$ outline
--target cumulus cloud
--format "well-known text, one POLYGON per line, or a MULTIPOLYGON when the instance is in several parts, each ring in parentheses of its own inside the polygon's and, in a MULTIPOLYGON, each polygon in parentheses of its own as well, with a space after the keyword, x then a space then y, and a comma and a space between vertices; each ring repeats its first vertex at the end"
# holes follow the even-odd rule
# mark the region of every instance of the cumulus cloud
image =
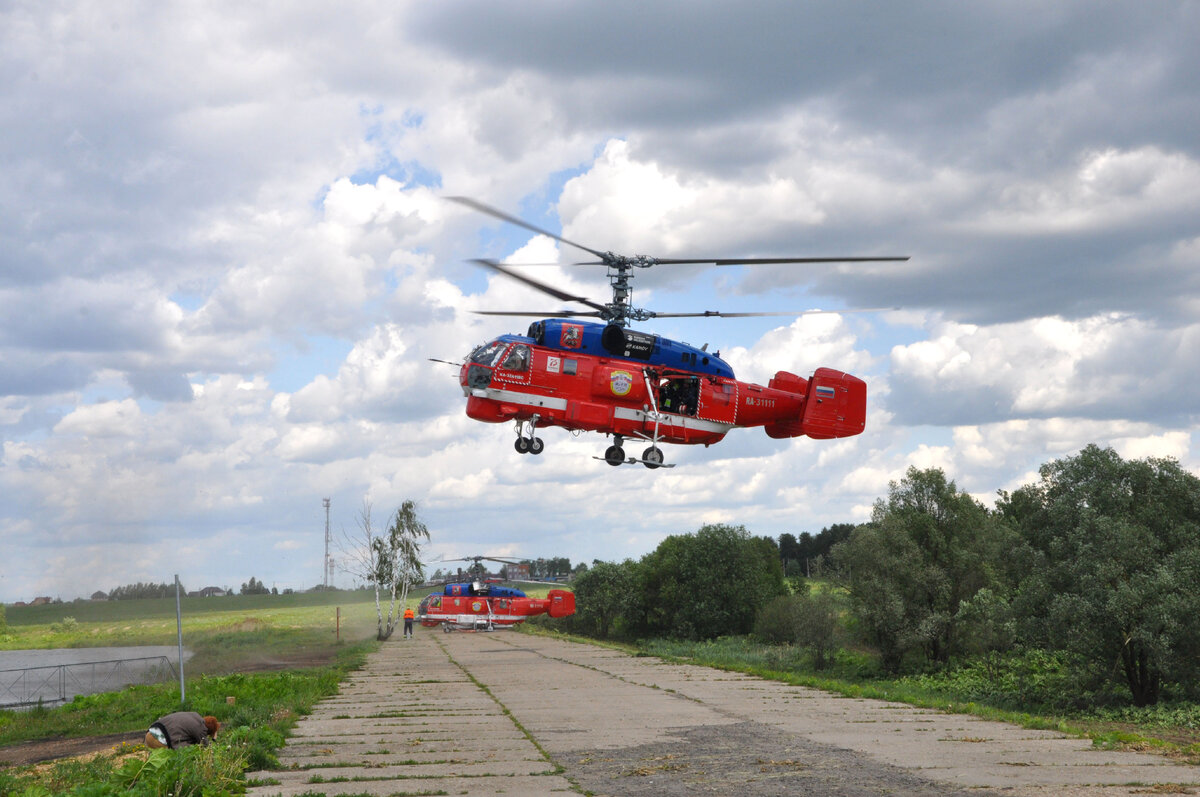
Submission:
MULTIPOLYGON (((492 4, 367 3, 277 13, 250 6, 210 10, 76 3, 67 16, 37 5, 0 10, 0 161, 0 444, 0 538, 11 559, 37 565, 6 576, 6 598, 112 587, 93 576, 231 584, 255 577, 303 588, 321 579, 325 497, 333 498, 335 526, 350 526, 364 496, 382 510, 415 497, 445 554, 485 551, 619 560, 706 522, 738 522, 767 535, 868 518, 872 503, 909 467, 938 467, 979 497, 1024 483, 1044 461, 1098 441, 1129 457, 1171 455, 1195 470, 1200 271, 1195 10, 1186 2, 1145 10, 1071 2, 1031 14, 1003 2, 884 10, 774 2, 760 7, 544 4, 518 17, 492 4), (693 266, 638 271, 634 303, 658 311, 903 307, 897 312, 695 323, 665 318, 642 328, 678 338, 713 341, 746 381, 833 366, 869 381, 868 431, 845 441, 771 440, 757 430, 736 430, 713 448, 671 447, 672 469, 611 468, 595 459, 608 441, 546 429, 542 457, 515 455, 512 427, 467 420, 454 367, 439 364, 527 321, 476 316, 472 310, 558 310, 558 302, 468 263, 477 256, 522 263, 573 263, 580 252, 443 200, 443 194, 474 196, 595 249, 665 256, 912 255, 910 262, 722 269, 693 266), (263 563, 259 572, 230 572, 230 561, 263 563)), ((607 301, 603 272, 578 266, 528 266, 530 273, 575 294, 607 301)))
POLYGON ((1199 396, 1186 371, 1196 354, 1197 327, 1169 329, 1129 316, 1110 314, 1074 321, 1054 317, 983 327, 945 322, 933 324, 928 340, 895 347, 891 353, 891 395, 888 406, 903 423, 954 425, 993 422, 1009 418, 1027 418, 1069 415, 1092 418, 1158 419, 1167 423, 1191 423, 1199 396))

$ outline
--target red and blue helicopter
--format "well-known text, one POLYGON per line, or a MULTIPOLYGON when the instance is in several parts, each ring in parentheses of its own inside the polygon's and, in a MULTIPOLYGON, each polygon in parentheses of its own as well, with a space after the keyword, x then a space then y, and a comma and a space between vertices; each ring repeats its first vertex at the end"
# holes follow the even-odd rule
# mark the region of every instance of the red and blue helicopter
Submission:
MULTIPOLYGON (((568 590, 551 589, 545 598, 530 598, 521 590, 478 578, 469 582, 446 583, 440 591, 426 595, 419 604, 416 619, 425 627, 440 627, 447 633, 457 630, 472 631, 491 631, 509 629, 531 617, 546 614, 553 618, 561 618, 574 614, 576 609, 574 593, 568 590)), ((516 566, 518 562, 486 556, 472 556, 460 561, 473 561, 477 565, 484 559, 516 566)))
POLYGON ((834 368, 818 367, 808 378, 779 370, 766 386, 737 380, 731 367, 715 353, 650 333, 629 329, 629 322, 671 317, 739 317, 805 314, 786 312, 730 312, 660 313, 631 306, 633 269, 685 264, 743 265, 848 262, 905 261, 907 257, 661 258, 625 256, 589 248, 472 199, 452 196, 453 201, 591 254, 598 259, 575 264, 606 266, 614 298, 606 305, 561 290, 492 260, 480 259, 476 263, 559 300, 583 305, 587 310, 531 311, 475 311, 484 315, 541 317, 522 334, 503 334, 474 349, 460 368, 459 378, 469 418, 488 423, 516 422, 516 452, 537 455, 545 449, 537 428, 556 426, 572 431, 596 431, 614 438, 601 459, 614 466, 639 463, 650 469, 674 466, 665 463, 661 444, 713 445, 735 428, 760 427, 772 438, 808 437, 826 439, 857 435, 865 429, 867 389, 863 380, 834 368), (627 456, 623 445, 628 438, 648 444, 639 457, 627 456))

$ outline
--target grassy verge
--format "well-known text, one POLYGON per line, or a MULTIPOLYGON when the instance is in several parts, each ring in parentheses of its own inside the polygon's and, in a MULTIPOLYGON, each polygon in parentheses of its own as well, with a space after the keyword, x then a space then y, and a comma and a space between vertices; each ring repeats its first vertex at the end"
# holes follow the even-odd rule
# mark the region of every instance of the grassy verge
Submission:
MULTIPOLYGON (((13 768, 0 771, 0 794, 40 795, 45 794, 233 794, 245 788, 244 772, 277 765, 275 754, 298 718, 310 712, 317 701, 336 692, 347 672, 360 666, 376 642, 360 642, 341 646, 331 665, 285 671, 199 676, 188 681, 186 709, 216 716, 224 728, 210 747, 148 753, 141 745, 119 748, 91 759, 69 759, 47 766, 13 768)), ((136 686, 117 692, 80 697, 61 707, 23 712, 0 712, 0 745, 58 736, 93 736, 142 731, 155 718, 180 708, 177 685, 136 686)))
MULTIPOLYGON (((66 759, 47 765, 0 769, 0 795, 212 794, 237 793, 245 789, 244 772, 270 767, 292 726, 322 698, 335 693, 347 673, 361 665, 369 651, 376 648, 374 598, 363 593, 326 593, 302 596, 250 596, 192 601, 183 611, 184 644, 194 655, 185 665, 187 703, 180 705, 178 681, 77 698, 63 706, 17 712, 0 710, 0 746, 46 739, 105 736, 141 732, 157 717, 182 708, 216 716, 224 726, 215 743, 205 748, 149 752, 140 744, 117 748, 94 757, 66 759)), ((173 601, 123 601, 97 605, 81 620, 68 613, 79 608, 78 604, 60 604, 15 618, 0 642, 2 648, 83 647, 97 645, 175 644, 176 630, 173 601)))

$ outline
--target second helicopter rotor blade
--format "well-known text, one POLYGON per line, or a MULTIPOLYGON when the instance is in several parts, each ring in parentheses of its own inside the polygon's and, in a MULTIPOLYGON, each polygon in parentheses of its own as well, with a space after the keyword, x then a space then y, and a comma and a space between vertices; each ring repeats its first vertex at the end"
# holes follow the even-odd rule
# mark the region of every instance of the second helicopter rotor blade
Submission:
POLYGON ((846 257, 788 257, 766 258, 689 258, 685 259, 671 258, 654 258, 655 264, 703 264, 710 263, 719 266, 783 264, 805 264, 851 262, 900 262, 909 260, 909 256, 888 256, 870 257, 848 256, 846 257))
POLYGON ((686 313, 662 312, 646 311, 649 316, 656 318, 722 317, 756 317, 779 316, 796 316, 818 314, 844 314, 886 312, 899 310, 899 307, 883 307, 879 308, 860 308, 837 310, 829 310, 817 309, 798 311, 740 312, 707 311, 686 313))
POLYGON ((468 197, 460 196, 449 196, 448 199, 477 211, 521 227, 541 235, 546 236, 584 251, 603 259, 604 253, 566 239, 562 236, 539 227, 524 220, 493 207, 468 197))

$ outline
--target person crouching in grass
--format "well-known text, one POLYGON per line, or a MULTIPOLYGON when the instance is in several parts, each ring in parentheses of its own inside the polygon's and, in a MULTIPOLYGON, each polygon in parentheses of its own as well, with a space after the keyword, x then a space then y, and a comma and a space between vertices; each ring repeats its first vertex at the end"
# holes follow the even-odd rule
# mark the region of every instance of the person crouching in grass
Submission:
POLYGON ((195 744, 207 745, 216 735, 220 728, 220 723, 212 716, 202 716, 196 712, 180 711, 161 717, 151 725, 145 737, 145 745, 150 749, 166 747, 173 749, 195 744))

